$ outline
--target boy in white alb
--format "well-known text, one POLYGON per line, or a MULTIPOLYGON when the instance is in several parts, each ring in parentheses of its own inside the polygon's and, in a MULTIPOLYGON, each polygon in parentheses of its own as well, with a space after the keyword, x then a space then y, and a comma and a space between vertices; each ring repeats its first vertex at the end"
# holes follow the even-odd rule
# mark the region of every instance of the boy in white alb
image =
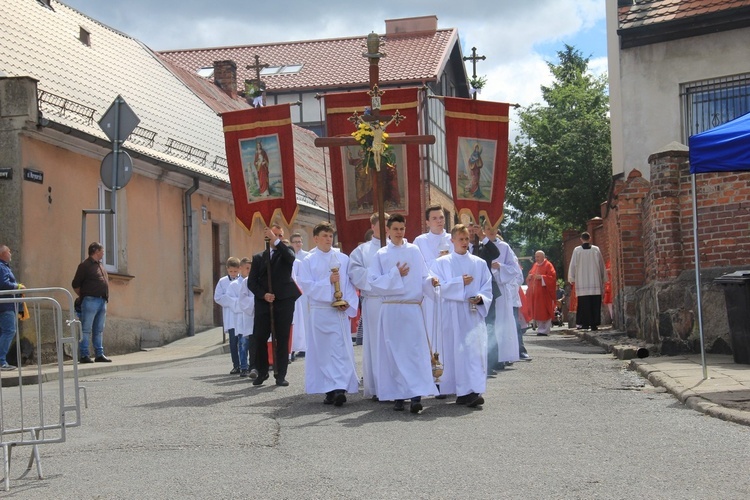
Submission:
POLYGON ((326 394, 323 404, 333 404, 340 407, 346 400, 346 393, 358 393, 358 381, 348 319, 357 315, 358 299, 355 288, 350 284, 347 274, 349 259, 346 255, 332 248, 334 229, 328 222, 320 222, 313 230, 316 249, 301 262, 296 282, 308 299, 308 311, 305 328, 306 337, 305 376, 305 389, 308 394, 326 394), (336 283, 342 295, 340 305, 333 306, 336 283))
POLYGON ((440 390, 446 394, 457 394, 456 404, 465 404, 471 408, 484 404, 483 394, 486 387, 487 330, 485 319, 493 300, 492 287, 492 276, 484 260, 468 252, 470 238, 468 228, 462 224, 457 224, 451 231, 454 252, 435 260, 431 270, 440 282, 442 333, 441 337, 443 356, 444 372, 440 381, 440 390))
MULTIPOLYGON (((426 265, 429 270, 436 259, 453 251, 453 246, 450 235, 445 230, 445 215, 441 205, 436 204, 428 207, 425 212, 425 216, 428 232, 416 237, 414 243, 419 249, 423 256, 426 265)), ((438 340, 438 335, 436 321, 437 312, 432 295, 426 295, 422 307, 427 331, 433 344, 438 340)), ((438 399, 444 399, 447 393, 438 386, 439 392, 438 399)))
POLYGON ((233 375, 240 373, 238 347, 238 343, 234 328, 234 314, 232 310, 232 301, 227 295, 227 291, 230 283, 236 279, 239 274, 240 260, 235 257, 229 257, 226 263, 227 276, 222 277, 216 285, 214 297, 214 301, 222 307, 223 330, 229 336, 230 353, 233 367, 229 374, 233 375))
MULTIPOLYGON (((293 330, 290 360, 294 361, 297 355, 303 356, 306 350, 305 337, 305 321, 304 317, 307 312, 307 298, 304 294, 299 297, 295 303, 295 309, 293 319, 293 330)), ((296 283, 301 261, 310 253, 302 249, 303 243, 303 239, 300 233, 295 232, 290 237, 290 243, 295 253, 295 261, 292 272, 292 277, 296 283)))
POLYGON ((237 279, 231 282, 227 294, 234 299, 233 308, 235 315, 235 334, 238 340, 238 353, 240 365, 240 377, 247 377, 250 370, 254 368, 254 349, 250 349, 250 345, 252 341, 251 337, 253 333, 254 313, 254 298, 250 292, 246 284, 246 280, 250 270, 251 259, 247 258, 243 258, 240 262, 240 274, 237 279))
POLYGON ((395 411, 404 411, 404 399, 411 399, 410 411, 417 414, 422 410, 421 397, 437 393, 432 373, 431 358, 424 318, 421 305, 426 294, 434 294, 434 288, 439 282, 430 275, 418 247, 405 241, 405 220, 402 214, 394 214, 388 220, 390 242, 376 253, 369 269, 368 281, 372 292, 380 296, 382 301, 378 326, 378 350, 374 369, 377 382, 377 394, 380 400, 395 400, 395 411))
MULTIPOLYGON (((381 248, 379 214, 375 212, 370 218, 373 235, 371 240, 359 245, 350 255, 348 274, 351 283, 360 290, 360 297, 362 309, 363 344, 362 363, 364 398, 370 398, 377 397, 375 374, 374 367, 377 363, 378 325, 381 303, 381 299, 377 294, 373 293, 368 282, 368 269, 377 251, 381 248)), ((390 216, 386 213, 384 217, 386 221, 390 216)))

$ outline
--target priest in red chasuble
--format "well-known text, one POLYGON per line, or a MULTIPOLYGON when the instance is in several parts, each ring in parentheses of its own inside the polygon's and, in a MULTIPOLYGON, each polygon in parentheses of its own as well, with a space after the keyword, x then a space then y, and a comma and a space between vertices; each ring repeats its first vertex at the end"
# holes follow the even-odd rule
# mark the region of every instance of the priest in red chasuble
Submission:
POLYGON ((528 287, 526 295, 532 318, 537 324, 537 334, 545 336, 548 335, 551 329, 551 321, 554 317, 557 285, 557 279, 556 272, 552 263, 547 260, 544 252, 540 250, 535 253, 535 262, 528 274, 526 280, 528 287))

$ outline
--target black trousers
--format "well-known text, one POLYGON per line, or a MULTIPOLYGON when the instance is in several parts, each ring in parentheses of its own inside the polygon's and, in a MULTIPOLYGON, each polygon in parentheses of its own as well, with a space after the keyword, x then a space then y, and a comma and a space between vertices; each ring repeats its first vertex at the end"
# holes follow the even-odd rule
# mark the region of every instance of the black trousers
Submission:
MULTIPOLYGON (((294 314, 295 300, 291 299, 275 300, 272 307, 274 320, 276 348, 273 353, 274 361, 274 374, 277 380, 285 379, 287 373, 289 337, 294 314)), ((267 348, 267 343, 271 334, 271 321, 270 308, 267 302, 256 301, 255 306, 254 331, 255 346, 256 352, 255 364, 260 377, 265 377, 269 371, 269 364, 267 348)))
POLYGON ((578 306, 576 316, 576 323, 580 325, 584 328, 598 327, 601 323, 601 307, 602 295, 587 295, 578 297, 578 306))

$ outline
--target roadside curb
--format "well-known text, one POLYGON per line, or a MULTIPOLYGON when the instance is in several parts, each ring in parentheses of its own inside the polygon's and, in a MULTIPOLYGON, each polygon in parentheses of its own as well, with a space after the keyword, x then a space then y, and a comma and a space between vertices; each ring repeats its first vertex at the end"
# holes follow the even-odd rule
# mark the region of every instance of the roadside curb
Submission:
POLYGON ((750 426, 750 413, 744 411, 726 407, 710 401, 693 390, 682 385, 666 373, 654 367, 648 362, 636 358, 638 348, 644 346, 634 343, 633 345, 617 343, 587 332, 576 331, 571 329, 566 332, 577 336, 582 340, 605 349, 607 353, 611 353, 621 360, 629 360, 629 367, 656 387, 662 387, 688 408, 716 418, 742 425, 750 426))
POLYGON ((630 368, 633 369, 640 375, 647 379, 652 385, 656 386, 663 387, 671 394, 687 407, 710 416, 742 425, 750 426, 750 416, 747 412, 725 407, 710 401, 694 391, 678 383, 671 377, 660 370, 654 368, 645 361, 635 360, 630 360, 630 368))

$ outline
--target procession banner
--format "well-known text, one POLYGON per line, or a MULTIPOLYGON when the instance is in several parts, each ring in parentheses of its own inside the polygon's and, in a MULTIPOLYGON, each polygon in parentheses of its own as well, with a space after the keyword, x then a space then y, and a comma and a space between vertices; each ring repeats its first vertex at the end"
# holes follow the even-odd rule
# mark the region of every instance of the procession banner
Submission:
POLYGON ((444 97, 445 120, 448 167, 456 210, 459 215, 469 214, 474 221, 479 221, 482 216, 496 228, 502 220, 508 165, 509 104, 460 98, 444 97))
POLYGON ((251 108, 222 114, 229 174, 237 220, 251 233, 254 219, 259 217, 263 226, 269 225, 273 221, 281 217, 287 226, 291 226, 298 210, 295 185, 295 167, 293 135, 290 108, 288 104, 274 106, 251 108))
MULTIPOLYGON (((350 253, 364 238, 364 234, 370 227, 369 217, 377 210, 377 196, 373 188, 374 166, 361 146, 353 145, 330 148, 330 156, 333 197, 338 238, 345 253, 350 253)), ((419 145, 394 145, 391 153, 381 161, 381 168, 386 169, 386 181, 383 187, 385 212, 390 214, 399 213, 406 217, 407 237, 410 241, 421 232, 422 217, 420 180, 419 145)), ((358 125, 353 121, 353 113, 363 114, 372 101, 366 91, 328 94, 325 98, 328 133, 330 137, 351 137, 358 125)), ((388 137, 418 134, 420 121, 420 89, 415 88, 385 90, 381 100, 381 115, 391 116, 397 112, 405 118, 399 124, 393 123, 387 125, 386 130, 388 137)))

